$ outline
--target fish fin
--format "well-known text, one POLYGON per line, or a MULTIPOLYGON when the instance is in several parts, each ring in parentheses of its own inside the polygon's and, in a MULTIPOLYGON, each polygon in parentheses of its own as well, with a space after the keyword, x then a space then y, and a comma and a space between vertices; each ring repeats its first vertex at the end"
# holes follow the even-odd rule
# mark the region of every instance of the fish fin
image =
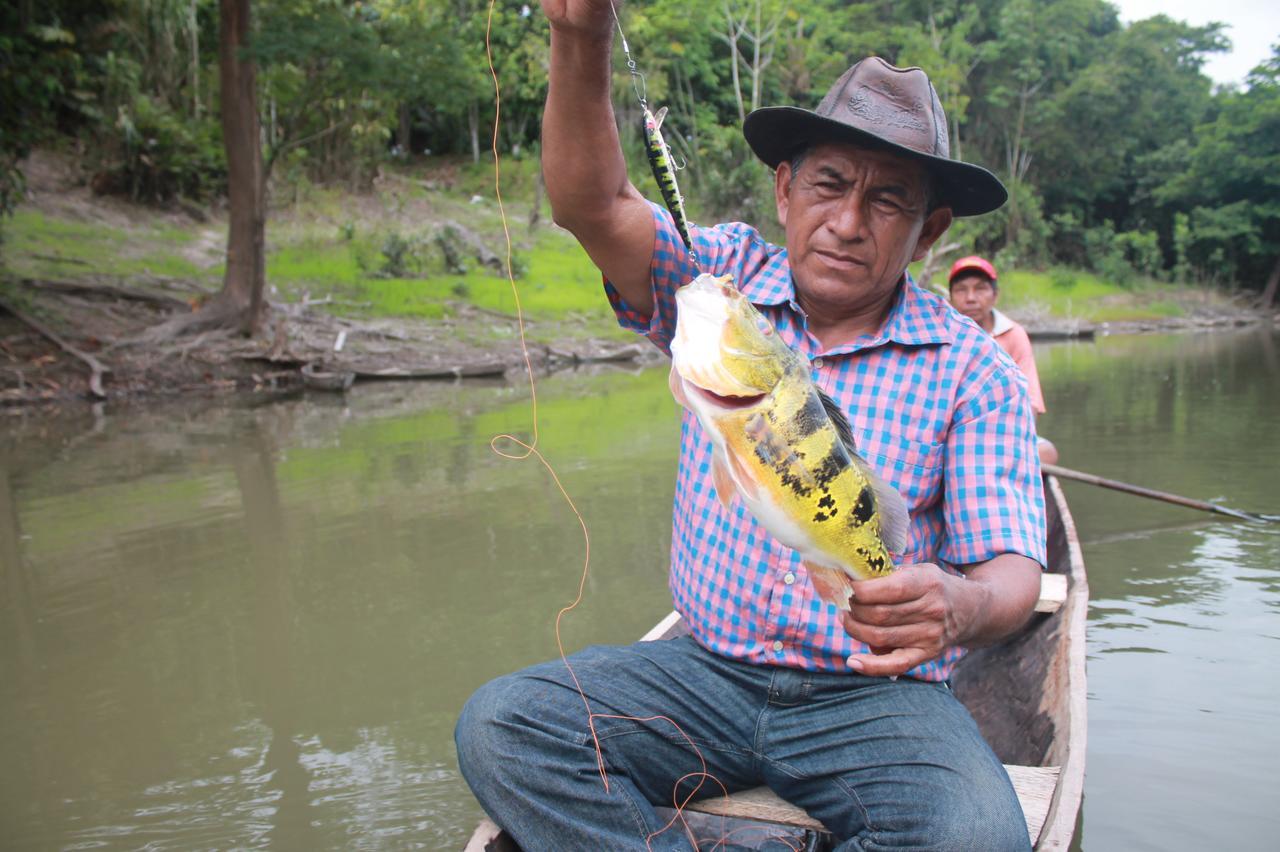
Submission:
POLYGON ((855 463, 859 464, 864 474, 868 478, 875 497, 876 511, 880 519, 880 537, 887 549, 893 553, 900 554, 906 550, 909 524, 909 512, 905 500, 895 488, 882 479, 866 461, 855 454, 855 463))
POLYGON ((837 434, 839 439, 851 456, 857 454, 856 442, 846 413, 835 401, 820 388, 815 387, 820 401, 837 434))
POLYGON ((664 106, 659 108, 656 113, 653 113, 655 128, 660 129, 668 110, 668 106, 664 106))
POLYGON ((726 510, 731 508, 732 500, 736 487, 723 458, 723 453, 717 452, 713 454, 712 467, 712 473, 717 499, 726 510))
POLYGON ((749 499, 756 499, 758 495, 758 483, 748 468, 746 468, 739 457, 732 453, 727 453, 728 466, 732 474, 732 480, 742 494, 749 499))
POLYGON ((810 581, 820 598, 841 610, 850 611, 850 598, 853 592, 848 576, 840 569, 819 565, 808 560, 801 560, 808 573, 810 581))
POLYGON ((676 402, 686 409, 691 409, 684 389, 684 380, 679 374, 673 362, 669 375, 669 387, 676 402))
POLYGON ((883 480, 858 452, 850 423, 843 409, 822 390, 817 389, 820 400, 841 442, 869 481, 875 496, 876 510, 881 519, 880 531, 882 540, 887 548, 894 553, 901 553, 906 550, 909 522, 909 512, 904 499, 896 489, 883 480))

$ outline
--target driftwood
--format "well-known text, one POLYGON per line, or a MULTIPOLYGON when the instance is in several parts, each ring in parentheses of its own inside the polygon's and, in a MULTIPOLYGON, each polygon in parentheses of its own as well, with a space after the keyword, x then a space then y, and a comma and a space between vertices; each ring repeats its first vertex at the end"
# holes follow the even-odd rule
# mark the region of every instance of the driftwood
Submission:
POLYGON ((445 253, 447 262, 457 243, 468 248, 477 261, 483 265, 502 272, 504 266, 503 260, 485 245, 484 241, 475 233, 461 224, 450 220, 442 223, 436 237, 437 243, 445 253))
POLYGON ((45 279, 17 278, 12 280, 38 290, 74 295, 87 295, 102 298, 117 298, 144 302, 168 309, 190 310, 190 303, 174 297, 116 285, 88 284, 45 279))
POLYGON ((90 369, 89 387, 92 394, 99 399, 106 397, 102 384, 102 376, 111 371, 92 355, 76 348, 43 324, 16 308, 8 301, 0 297, 0 307, 56 345, 65 352, 86 364, 90 369))

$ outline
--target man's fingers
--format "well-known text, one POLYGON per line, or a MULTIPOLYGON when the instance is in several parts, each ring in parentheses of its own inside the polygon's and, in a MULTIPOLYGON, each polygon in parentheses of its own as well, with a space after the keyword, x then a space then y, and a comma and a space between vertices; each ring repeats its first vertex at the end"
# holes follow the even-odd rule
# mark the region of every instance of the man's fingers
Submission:
POLYGON ((855 671, 868 676, 879 677, 896 677, 928 660, 927 654, 919 649, 911 648, 898 648, 882 655, 870 654, 853 654, 847 660, 847 664, 855 671))
POLYGON ((844 614, 843 619, 843 627, 851 637, 871 647, 878 648, 925 647, 936 646, 940 650, 945 645, 941 624, 934 620, 925 618, 916 621, 885 626, 868 624, 857 619, 851 614, 844 614))
POLYGON ((864 605, 881 604, 890 605, 904 603, 921 597, 929 592, 938 582, 942 573, 936 566, 929 563, 901 566, 897 571, 885 576, 867 580, 858 580, 851 583, 854 601, 864 605))

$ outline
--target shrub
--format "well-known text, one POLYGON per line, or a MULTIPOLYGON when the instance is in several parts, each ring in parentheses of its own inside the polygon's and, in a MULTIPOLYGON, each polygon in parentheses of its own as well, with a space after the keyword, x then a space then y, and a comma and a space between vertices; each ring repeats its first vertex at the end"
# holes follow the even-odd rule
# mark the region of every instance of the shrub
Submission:
POLYGON ((226 188, 226 168, 219 127, 211 117, 195 120, 175 114, 165 103, 144 95, 136 95, 129 104, 120 106, 112 129, 115 133, 113 162, 106 170, 114 180, 101 186, 123 189, 136 201, 166 201, 179 196, 201 200, 226 188))

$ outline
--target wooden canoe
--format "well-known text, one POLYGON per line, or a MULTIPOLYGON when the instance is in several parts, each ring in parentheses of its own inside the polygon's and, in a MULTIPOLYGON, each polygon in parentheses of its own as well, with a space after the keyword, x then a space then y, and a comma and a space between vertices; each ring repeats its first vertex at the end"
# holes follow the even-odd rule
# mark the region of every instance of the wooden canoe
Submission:
MULTIPOLYGON (((1037 852, 1070 848, 1083 793, 1086 741, 1085 627, 1088 597, 1085 568, 1074 524, 1058 481, 1049 475, 1045 479, 1048 537, 1048 563, 1037 613, 1024 629, 997 646, 973 651, 959 665, 953 677, 953 690, 969 709, 986 738, 1007 768, 1024 810, 1033 847, 1037 852)), ((794 848, 826 849, 832 840, 820 823, 761 787, 729 796, 705 799, 687 806, 684 814, 695 834, 712 841, 731 832, 737 844, 753 836, 764 838, 786 836, 794 848)), ((519 852, 519 847, 491 821, 485 820, 472 836, 465 852, 519 852)), ((647 640, 670 638, 686 632, 677 613, 671 613, 643 638, 647 640)))

